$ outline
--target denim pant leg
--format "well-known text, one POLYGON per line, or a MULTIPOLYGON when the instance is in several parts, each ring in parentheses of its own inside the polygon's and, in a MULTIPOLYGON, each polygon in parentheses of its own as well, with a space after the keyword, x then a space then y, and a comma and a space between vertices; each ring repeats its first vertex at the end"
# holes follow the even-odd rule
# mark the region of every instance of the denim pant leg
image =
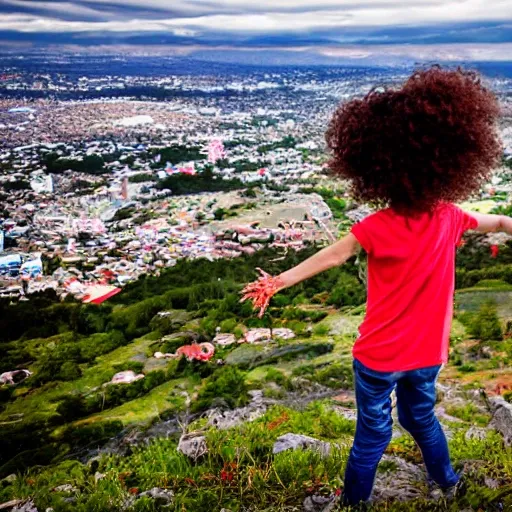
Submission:
POLYGON ((400 423, 413 437, 421 450, 426 467, 430 477, 442 488, 447 488, 456 484, 459 479, 451 466, 447 441, 441 426, 435 415, 434 410, 436 399, 436 392, 435 385, 441 366, 436 366, 407 372, 405 376, 397 382, 397 401, 398 415, 400 423))
POLYGON ((354 441, 347 464, 344 484, 343 501, 345 505, 356 505, 370 499, 378 464, 392 436, 391 400, 390 396, 395 386, 397 373, 376 372, 365 367, 359 361, 354 360, 355 387, 358 416, 354 441))

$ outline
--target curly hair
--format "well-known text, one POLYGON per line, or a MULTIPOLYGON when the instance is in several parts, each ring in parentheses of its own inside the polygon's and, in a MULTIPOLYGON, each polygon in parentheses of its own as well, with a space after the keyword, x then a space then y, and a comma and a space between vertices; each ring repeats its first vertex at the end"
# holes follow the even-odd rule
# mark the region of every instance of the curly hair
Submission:
POLYGON ((334 175, 350 180, 354 197, 360 201, 389 206, 398 212, 409 215, 431 211, 440 201, 457 202, 465 199, 479 188, 499 162, 502 152, 497 126, 499 106, 495 95, 483 86, 477 73, 461 70, 446 70, 434 65, 431 69, 415 71, 398 90, 373 90, 364 97, 340 105, 335 112, 326 132, 326 142, 333 155, 328 166, 334 175))

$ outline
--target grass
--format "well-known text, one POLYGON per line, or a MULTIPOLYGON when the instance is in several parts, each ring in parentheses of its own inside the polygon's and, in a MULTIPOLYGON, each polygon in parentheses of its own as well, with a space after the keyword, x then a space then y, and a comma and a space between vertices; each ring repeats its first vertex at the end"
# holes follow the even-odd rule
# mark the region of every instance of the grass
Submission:
POLYGON ((504 320, 508 320, 512 319, 512 291, 496 289, 491 287, 479 289, 476 287, 458 290, 456 294, 455 300, 457 311, 464 312, 477 312, 481 305, 490 299, 496 302, 498 315, 504 320))
POLYGON ((190 388, 190 382, 186 379, 174 379, 156 387, 144 396, 134 399, 119 406, 88 417, 75 423, 77 425, 99 421, 108 420, 121 420, 125 424, 140 424, 147 423, 177 405, 184 403, 185 398, 175 394, 177 387, 184 384, 190 388))
POLYGON ((469 423, 475 424, 479 426, 487 426, 491 419, 491 415, 487 413, 482 413, 482 411, 472 403, 468 403, 463 406, 446 406, 446 413, 462 420, 469 423))
MULTIPOLYGON (((342 477, 356 424, 333 412, 330 400, 312 401, 301 411, 279 405, 270 408, 262 417, 229 430, 207 429, 205 417, 189 425, 189 430, 206 429, 207 455, 194 463, 177 450, 177 437, 155 439, 133 447, 127 456, 104 455, 88 465, 73 459, 47 467, 35 467, 20 474, 12 484, 0 483, 0 503, 16 498, 32 497, 40 511, 50 507, 56 512, 156 511, 161 509, 150 499, 135 499, 137 492, 158 487, 173 490, 175 498, 168 510, 178 512, 220 511, 224 507, 234 512, 251 511, 287 512, 301 510, 304 499, 311 494, 328 495, 343 486, 342 477), (277 437, 288 432, 307 435, 332 443, 330 456, 323 458, 312 450, 289 451, 274 455, 271 450, 277 437), (55 486, 72 484, 78 490, 69 494, 53 491, 55 486), (95 480, 97 471, 105 476, 95 480), (65 497, 72 497, 74 501, 64 502, 65 497)), ((403 512, 442 510, 494 510, 499 500, 512 511, 512 448, 504 446, 503 439, 491 430, 485 439, 464 439, 465 431, 472 425, 485 426, 491 418, 469 402, 466 406, 446 407, 447 413, 465 421, 452 427, 455 436, 449 442, 452 459, 458 466, 472 460, 470 489, 467 497, 444 509, 423 498, 404 503, 390 501, 374 504, 372 512, 403 512), (485 485, 484 476, 496 479, 500 486, 499 491, 490 491, 485 485)), ((336 312, 315 325, 313 336, 303 339, 299 337, 284 344, 333 342, 333 351, 319 355, 298 353, 288 360, 283 359, 251 369, 244 378, 248 388, 262 389, 269 396, 287 388, 290 378, 298 376, 335 388, 351 388, 352 346, 362 317, 358 314, 336 312)), ((73 382, 56 382, 33 391, 20 386, 16 391, 17 397, 0 415, 0 421, 17 412, 24 413, 27 417, 51 415, 56 408, 55 397, 77 390, 87 392, 109 380, 115 366, 128 362, 138 355, 149 356, 155 334, 151 334, 97 358, 91 366, 83 367, 83 376, 73 382)), ((196 374, 166 382, 142 396, 124 404, 74 422, 74 426, 94 425, 106 421, 121 420, 124 425, 144 425, 184 406, 185 397, 179 393, 194 395, 202 381, 196 374)), ((449 365, 440 380, 456 378, 463 386, 492 390, 500 383, 508 382, 509 368, 496 365, 512 356, 512 340, 491 343, 492 354, 489 359, 471 360, 471 343, 467 341, 465 327, 454 319, 451 333, 454 350, 462 358, 460 367, 449 365), (465 366, 475 371, 460 372, 465 366)), ((387 453, 421 465, 421 454, 411 438, 406 435, 390 443, 387 453)), ((482 290, 472 290, 458 294, 467 307, 482 290)), ((45 343, 59 342, 59 337, 53 339, 29 341, 31 351, 41 350, 45 343)), ((396 471, 397 463, 387 461, 381 464, 379 474, 396 471)))
POLYGON ((12 402, 8 403, 5 409, 0 415, 0 422, 9 420, 9 415, 22 414, 33 418, 42 417, 47 417, 55 412, 58 397, 73 392, 86 393, 110 380, 115 372, 114 366, 129 361, 137 354, 145 354, 152 341, 152 337, 148 335, 122 347, 116 349, 105 355, 98 357, 93 365, 84 367, 82 377, 72 382, 55 382, 44 385, 40 388, 36 389, 12 402))
MULTIPOLYGON (((134 447, 129 456, 104 455, 91 466, 68 460, 51 468, 35 469, 19 477, 13 484, 0 488, 0 500, 6 500, 31 496, 40 511, 52 506, 56 512, 75 511, 81 512, 119 511, 130 497, 141 491, 155 487, 171 489, 176 498, 168 510, 197 512, 219 510, 224 507, 236 512, 244 510, 282 512, 300 509, 305 497, 312 494, 329 494, 342 487, 342 477, 355 424, 333 413, 327 401, 313 402, 302 412, 283 407, 274 407, 259 419, 229 430, 210 429, 205 435, 209 452, 195 464, 176 450, 176 439, 159 439, 134 447), (271 450, 277 437, 288 432, 302 433, 333 443, 331 453, 325 459, 312 450, 287 451, 274 455, 271 450), (76 501, 66 503, 63 499, 69 494, 52 491, 56 486, 70 483, 77 491, 70 494, 76 501), (97 481, 94 476, 97 471, 105 476, 97 481)), ((505 505, 512 504, 512 449, 504 447, 501 437, 491 431, 484 440, 466 440, 461 430, 450 441, 450 450, 455 465, 468 464, 471 475, 468 493, 451 507, 439 510, 459 510, 475 504, 483 510, 491 510, 500 499, 505 505), (500 482, 499 492, 491 491, 484 486, 484 476, 490 476, 500 482)), ((391 502, 376 503, 370 510, 377 512, 396 511, 437 510, 424 497, 407 503, 391 502)), ((411 462, 420 463, 421 457, 411 438, 405 436, 390 443, 388 453, 400 456, 411 462)), ((127 511, 160 510, 151 500, 137 500, 127 511)), ((379 472, 397 471, 394 462, 383 462, 379 472)))

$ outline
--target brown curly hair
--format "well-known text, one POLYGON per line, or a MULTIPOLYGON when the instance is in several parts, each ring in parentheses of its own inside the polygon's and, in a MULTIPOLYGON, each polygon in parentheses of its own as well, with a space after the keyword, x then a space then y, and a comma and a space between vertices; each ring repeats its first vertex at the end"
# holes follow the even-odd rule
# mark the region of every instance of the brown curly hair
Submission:
POLYGON ((351 181, 353 195, 358 200, 391 207, 399 213, 412 214, 432 210, 440 201, 455 202, 465 199, 486 181, 502 155, 502 148, 497 129, 499 106, 495 95, 483 86, 477 73, 461 70, 446 70, 436 66, 429 69, 415 71, 398 90, 373 90, 364 97, 340 105, 335 112, 326 132, 326 142, 333 155, 329 167, 333 174, 351 181))

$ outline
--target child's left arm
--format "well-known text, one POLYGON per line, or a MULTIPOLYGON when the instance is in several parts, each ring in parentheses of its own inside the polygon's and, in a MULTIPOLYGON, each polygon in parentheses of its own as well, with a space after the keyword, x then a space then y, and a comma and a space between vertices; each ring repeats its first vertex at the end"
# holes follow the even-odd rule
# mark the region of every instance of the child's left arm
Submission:
POLYGON ((360 248, 359 242, 353 234, 349 233, 339 241, 323 249, 303 262, 275 277, 261 271, 262 275, 258 281, 249 284, 244 288, 242 301, 252 299, 255 308, 260 308, 259 316, 262 316, 272 296, 279 291, 285 288, 290 287, 303 281, 321 272, 344 263, 352 256, 356 254, 360 248))

